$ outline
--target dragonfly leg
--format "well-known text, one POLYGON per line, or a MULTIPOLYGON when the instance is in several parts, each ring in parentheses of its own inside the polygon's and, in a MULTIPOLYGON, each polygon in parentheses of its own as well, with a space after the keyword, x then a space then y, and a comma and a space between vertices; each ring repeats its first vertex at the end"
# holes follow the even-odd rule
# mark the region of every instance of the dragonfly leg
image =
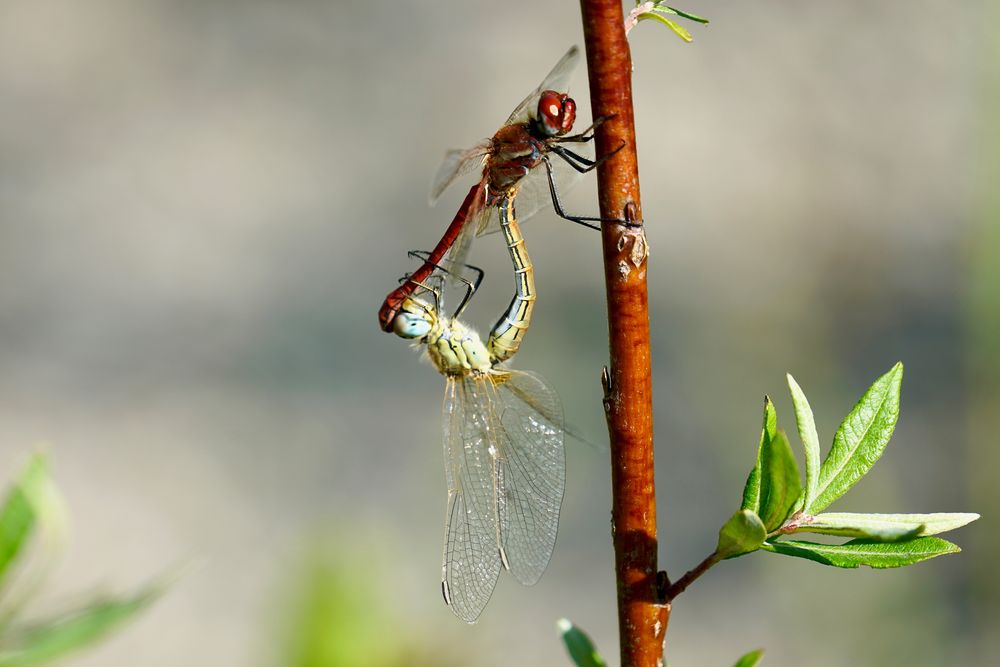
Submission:
POLYGON ((599 125, 614 117, 614 114, 596 118, 590 126, 578 134, 557 138, 556 141, 560 143, 569 142, 575 142, 580 143, 587 142, 593 139, 593 133, 599 125))
POLYGON ((398 279, 399 284, 411 283, 428 291, 434 293, 442 289, 443 285, 443 280, 442 276, 435 274, 427 277, 428 284, 433 279, 437 285, 436 287, 432 287, 420 281, 413 279, 414 272, 409 272, 398 279))
POLYGON ((557 146, 552 149, 579 172, 584 173, 591 170, 597 165, 596 161, 590 159, 580 155, 573 151, 564 147, 557 146))
MULTIPOLYGON (((440 313, 440 288, 432 287, 421 281, 413 281, 414 284, 430 293, 432 295, 434 303, 433 308, 435 313, 440 313)), ((426 304, 422 307, 426 310, 426 304)))
MULTIPOLYGON (((451 318, 458 318, 465 308, 473 295, 479 288, 484 278, 485 272, 481 268, 467 263, 462 265, 476 274, 475 280, 470 280, 464 276, 457 274, 453 271, 433 262, 430 265, 446 274, 450 275, 461 282, 466 286, 466 293, 451 318)), ((428 261, 429 251, 412 250, 407 253, 408 257, 428 261)), ((438 297, 441 287, 433 289, 419 283, 423 287, 435 294, 435 308, 438 308, 438 297)), ((435 276, 439 281, 444 280, 439 276, 435 276)))
POLYGON ((548 156, 542 157, 545 163, 549 187, 555 213, 562 218, 592 229, 599 230, 599 225, 591 224, 595 222, 599 223, 603 222, 625 224, 631 226, 628 220, 613 218, 611 219, 598 217, 580 216, 567 214, 562 207, 553 175, 553 171, 551 163, 548 156))
POLYGON ((471 299, 472 296, 480 286, 484 276, 484 271, 480 268, 465 264, 464 266, 477 273, 476 281, 471 281, 463 276, 454 276, 459 280, 466 285, 466 292, 458 306, 452 314, 452 319, 458 319, 471 299))
POLYGON ((604 162, 612 157, 625 146, 624 140, 617 148, 610 152, 605 154, 595 161, 584 157, 566 148, 559 146, 550 146, 550 149, 565 160, 572 168, 581 173, 586 173, 594 169, 604 162))
MULTIPOLYGON (((481 284, 485 273, 483 269, 477 266, 465 263, 460 265, 477 274, 473 282, 462 276, 455 275, 453 271, 438 264, 431 262, 431 266, 447 274, 452 275, 462 282, 472 286, 473 291, 477 290, 481 284)), ((408 258, 414 258, 426 261, 430 255, 430 251, 418 250, 412 250, 407 253, 408 258)))

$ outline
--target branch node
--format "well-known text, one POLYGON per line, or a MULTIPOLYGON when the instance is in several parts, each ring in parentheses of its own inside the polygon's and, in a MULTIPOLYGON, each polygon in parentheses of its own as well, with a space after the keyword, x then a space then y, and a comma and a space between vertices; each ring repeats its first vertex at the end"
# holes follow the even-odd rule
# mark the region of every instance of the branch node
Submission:
POLYGON ((665 570, 661 570, 656 573, 656 586, 657 602, 661 604, 668 603, 667 592, 671 583, 668 574, 665 570))
POLYGON ((613 385, 611 375, 607 366, 603 366, 601 376, 601 381, 603 392, 602 404, 607 415, 611 414, 613 407, 613 398, 612 400, 613 385))
POLYGON ((638 218, 638 212, 637 207, 634 201, 628 201, 625 205, 623 209, 624 224, 628 227, 640 227, 643 225, 643 221, 638 218))

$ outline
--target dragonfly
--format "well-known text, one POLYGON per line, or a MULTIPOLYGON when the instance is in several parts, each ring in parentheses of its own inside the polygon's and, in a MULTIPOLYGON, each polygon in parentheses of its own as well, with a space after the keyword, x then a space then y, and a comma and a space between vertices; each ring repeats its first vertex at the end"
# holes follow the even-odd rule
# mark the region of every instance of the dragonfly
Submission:
POLYGON ((581 133, 570 135, 576 119, 576 102, 564 90, 580 59, 579 48, 573 45, 541 82, 514 110, 495 134, 470 148, 448 152, 432 183, 429 201, 433 204, 447 188, 461 176, 481 167, 481 179, 471 187, 454 218, 437 244, 426 256, 425 262, 385 299, 379 311, 379 326, 385 331, 393 331, 393 322, 402 305, 448 256, 455 267, 462 266, 472 238, 500 230, 498 208, 501 202, 516 196, 520 218, 524 220, 551 202, 555 211, 560 217, 594 229, 606 219, 568 214, 563 210, 556 183, 557 170, 564 185, 569 185, 574 175, 591 171, 617 151, 593 160, 568 147, 567 143, 585 145, 592 140, 594 129, 608 118, 599 118, 581 133))
MULTIPOLYGON (((502 366, 514 355, 529 325, 534 299, 533 268, 513 212, 512 193, 497 203, 498 217, 517 276, 514 298, 491 331, 486 343, 458 317, 483 278, 481 269, 466 267, 478 273, 475 282, 438 264, 435 273, 417 286, 419 292, 403 299, 392 331, 424 348, 432 364, 446 378, 443 407, 443 435, 448 493, 442 566, 442 593, 446 603, 460 619, 474 624, 492 596, 501 569, 509 571, 520 584, 533 585, 544 573, 554 548, 565 483, 564 424, 559 397, 539 375, 502 366), (451 317, 443 314, 443 285, 459 281, 466 285, 466 295, 451 317)), ((418 253, 426 261, 430 253, 418 253)))

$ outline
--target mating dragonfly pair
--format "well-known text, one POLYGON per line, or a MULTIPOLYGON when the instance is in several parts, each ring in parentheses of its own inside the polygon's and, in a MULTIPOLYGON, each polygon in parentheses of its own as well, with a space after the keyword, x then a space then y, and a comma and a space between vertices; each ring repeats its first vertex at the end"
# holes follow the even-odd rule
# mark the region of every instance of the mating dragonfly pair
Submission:
POLYGON ((467 150, 448 152, 432 186, 432 202, 460 176, 481 166, 482 178, 473 185, 443 237, 431 251, 409 253, 424 262, 387 296, 379 312, 380 327, 420 345, 446 381, 443 415, 443 431, 448 492, 441 588, 446 602, 463 621, 474 623, 490 599, 501 569, 508 569, 521 584, 534 585, 545 571, 554 547, 565 483, 564 426, 560 399, 541 376, 503 366, 516 353, 529 326, 536 295, 532 265, 515 214, 515 207, 523 220, 551 201, 559 216, 596 229, 601 218, 568 215, 561 207, 554 172, 567 165, 579 175, 591 170, 610 155, 595 162, 567 146, 589 142, 601 118, 583 132, 571 135, 576 115, 576 103, 565 93, 566 85, 580 58, 575 46, 566 53, 540 85, 522 101, 494 136, 467 150), (473 237, 501 230, 514 268, 515 292, 510 304, 494 326, 485 342, 458 318, 483 279, 482 271, 464 263, 473 237), (464 298, 449 316, 444 310, 444 296, 449 287, 464 290, 464 298))

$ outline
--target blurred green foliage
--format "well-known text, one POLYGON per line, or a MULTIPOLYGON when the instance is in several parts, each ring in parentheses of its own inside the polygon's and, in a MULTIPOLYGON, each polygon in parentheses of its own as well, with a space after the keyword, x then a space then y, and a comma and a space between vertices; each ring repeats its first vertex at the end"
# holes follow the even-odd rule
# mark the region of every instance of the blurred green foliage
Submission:
POLYGON ((106 597, 94 599, 78 608, 59 613, 43 620, 23 620, 22 608, 36 597, 45 574, 59 557, 66 533, 66 515, 64 503, 49 475, 46 459, 39 453, 31 458, 20 476, 13 484, 0 511, 0 599, 0 667, 28 667, 47 664, 65 655, 93 644, 108 636, 156 599, 162 590, 160 586, 149 586, 132 595, 116 598, 106 597), (35 536, 39 546, 19 573, 20 581, 14 581, 15 566, 24 561, 35 536))
POLYGON ((282 654, 278 659, 282 666, 295 667, 446 667, 450 664, 447 650, 440 647, 430 638, 414 637, 414 624, 401 618, 386 595, 392 591, 384 583, 392 571, 333 542, 317 540, 310 545, 295 572, 287 614, 282 654))

